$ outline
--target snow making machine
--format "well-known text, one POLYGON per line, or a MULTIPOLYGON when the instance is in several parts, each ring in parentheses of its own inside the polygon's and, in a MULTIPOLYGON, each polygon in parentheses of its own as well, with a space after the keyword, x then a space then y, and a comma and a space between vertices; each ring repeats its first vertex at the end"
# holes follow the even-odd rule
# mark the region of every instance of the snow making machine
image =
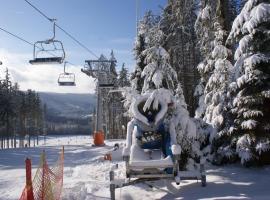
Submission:
POLYGON ((122 152, 123 160, 125 161, 126 169, 126 178, 122 179, 115 179, 115 173, 116 165, 111 168, 110 175, 110 189, 111 199, 115 200, 115 192, 117 188, 119 188, 140 183, 146 183, 149 181, 155 181, 163 179, 172 180, 178 185, 180 184, 181 180, 201 180, 201 184, 204 188, 206 185, 206 177, 203 159, 201 159, 198 170, 188 171, 180 171, 180 165, 181 148, 176 141, 176 135, 169 132, 165 126, 164 119, 168 109, 168 104, 160 102, 155 110, 152 104, 150 109, 146 110, 143 108, 150 95, 144 95, 137 99, 133 104, 131 109, 133 113, 133 119, 128 123, 127 132, 126 145, 122 152))

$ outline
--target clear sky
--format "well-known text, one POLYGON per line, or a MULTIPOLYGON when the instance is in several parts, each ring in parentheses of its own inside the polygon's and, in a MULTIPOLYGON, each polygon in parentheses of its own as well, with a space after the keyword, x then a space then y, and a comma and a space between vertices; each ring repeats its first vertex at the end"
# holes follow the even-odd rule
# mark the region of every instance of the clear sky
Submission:
MULTIPOLYGON (((118 70, 124 62, 131 71, 135 64, 132 54, 133 43, 135 38, 136 10, 136 0, 28 0, 32 3, 47 15, 52 18, 56 18, 59 25, 75 37, 96 54, 99 55, 102 53, 108 57, 112 48, 115 52, 115 56, 118 61, 118 70)), ((9 69, 13 80, 19 83, 22 90, 31 89, 39 91, 64 92, 77 92, 81 93, 94 91, 94 81, 80 72, 85 59, 95 59, 92 55, 79 46, 62 32, 57 28, 55 37, 63 42, 67 55, 67 60, 76 65, 68 68, 71 71, 76 73, 77 83, 77 87, 59 87, 57 83, 58 74, 62 72, 62 65, 44 66, 33 66, 28 64, 28 60, 32 59, 32 54, 33 48, 29 45, 0 31, 0 60, 4 63, 0 68, 0 74, 1 78, 6 67, 9 69)), ((52 34, 52 24, 31 7, 23 0, 1 0, 0 23, 0 27, 5 29, 33 43, 38 40, 42 40, 50 38, 52 34)), ((146 10, 152 10, 157 14, 162 12, 160 6, 165 7, 167 0, 138 0, 139 4, 138 11, 141 18, 146 10)))

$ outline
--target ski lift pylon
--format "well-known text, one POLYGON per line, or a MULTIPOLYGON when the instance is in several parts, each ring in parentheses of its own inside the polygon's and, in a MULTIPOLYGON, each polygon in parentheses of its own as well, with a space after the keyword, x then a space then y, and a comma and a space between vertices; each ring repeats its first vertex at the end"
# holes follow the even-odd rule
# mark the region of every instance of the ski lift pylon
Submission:
POLYGON ((55 28, 56 24, 55 23, 56 19, 51 19, 51 20, 53 23, 53 37, 44 41, 39 41, 35 42, 34 46, 33 55, 33 60, 30 60, 29 63, 32 64, 36 65, 39 64, 62 64, 65 58, 65 53, 64 49, 63 44, 61 41, 57 40, 55 40, 55 28))
POLYGON ((76 86, 75 81, 75 75, 74 73, 70 73, 66 72, 66 63, 68 62, 64 62, 64 73, 62 73, 59 75, 58 82, 59 86, 76 86))

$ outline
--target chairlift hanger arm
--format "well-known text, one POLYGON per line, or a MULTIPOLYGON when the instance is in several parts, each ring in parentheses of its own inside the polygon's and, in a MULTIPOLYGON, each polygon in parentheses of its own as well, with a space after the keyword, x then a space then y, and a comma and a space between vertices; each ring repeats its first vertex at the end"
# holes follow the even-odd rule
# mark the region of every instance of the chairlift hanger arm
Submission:
POLYGON ((66 71, 66 67, 67 61, 65 61, 64 64, 64 73, 67 74, 68 74, 66 71))
POLYGON ((52 41, 56 41, 53 39, 55 39, 56 33, 55 26, 56 28, 56 22, 55 24, 56 19, 51 19, 51 21, 53 24, 53 34, 52 38, 48 39, 48 42, 52 41))

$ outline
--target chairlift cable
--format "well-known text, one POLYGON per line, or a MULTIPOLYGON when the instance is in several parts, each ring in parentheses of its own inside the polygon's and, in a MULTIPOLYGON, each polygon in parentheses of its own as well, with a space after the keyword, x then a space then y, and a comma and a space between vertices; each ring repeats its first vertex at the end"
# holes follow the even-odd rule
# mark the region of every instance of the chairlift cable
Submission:
POLYGON ((32 46, 34 46, 34 44, 26 40, 21 37, 6 30, 0 27, 0 31, 1 30, 6 33, 24 42, 32 46))
POLYGON ((52 19, 50 18, 46 15, 40 10, 35 6, 28 1, 29 0, 23 0, 30 5, 32 7, 43 16, 48 20, 51 22, 52 22, 52 19))
MULTIPOLYGON (((69 37, 74 41, 88 52, 94 56, 94 57, 99 58, 97 55, 83 44, 73 36, 57 24, 55 22, 55 26, 57 27, 69 37)), ((54 22, 54 19, 50 18, 39 9, 27 0, 23 0, 27 3, 38 12, 44 17, 51 22, 54 22)))
POLYGON ((56 26, 57 27, 67 35, 78 44, 87 51, 95 57, 98 58, 100 58, 92 51, 79 41, 73 36, 70 34, 65 30, 57 24, 55 24, 56 26))
MULTIPOLYGON (((0 31, 1 30, 6 33, 24 42, 32 46, 34 46, 34 44, 19 36, 6 30, 6 29, 0 27, 0 31)), ((50 55, 55 56, 55 55, 49 52, 50 55)), ((40 47, 39 49, 41 49, 40 47)))

